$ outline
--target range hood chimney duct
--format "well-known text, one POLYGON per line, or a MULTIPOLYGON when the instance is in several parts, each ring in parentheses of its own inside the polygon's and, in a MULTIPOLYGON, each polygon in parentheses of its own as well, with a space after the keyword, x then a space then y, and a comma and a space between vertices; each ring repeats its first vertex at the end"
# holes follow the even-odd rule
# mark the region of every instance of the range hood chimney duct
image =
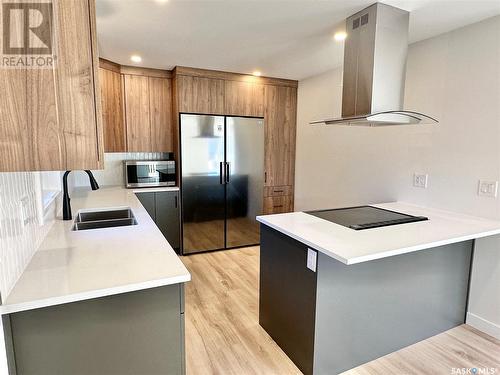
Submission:
POLYGON ((347 36, 344 49, 342 109, 342 118, 314 121, 310 124, 364 125, 369 126, 435 123, 438 121, 431 117, 417 112, 403 110, 403 106, 408 40, 409 12, 384 4, 376 3, 353 15, 346 20, 346 28, 347 36))

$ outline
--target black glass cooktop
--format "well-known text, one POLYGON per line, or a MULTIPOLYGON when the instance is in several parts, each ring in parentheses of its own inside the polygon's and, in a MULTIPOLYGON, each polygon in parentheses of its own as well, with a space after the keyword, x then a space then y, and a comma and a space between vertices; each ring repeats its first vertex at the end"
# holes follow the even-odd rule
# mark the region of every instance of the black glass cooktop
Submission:
POLYGON ((306 212, 306 213, 343 226, 356 230, 360 230, 407 223, 428 220, 428 217, 419 216, 415 216, 379 208, 370 206, 359 206, 346 208, 312 211, 306 212))

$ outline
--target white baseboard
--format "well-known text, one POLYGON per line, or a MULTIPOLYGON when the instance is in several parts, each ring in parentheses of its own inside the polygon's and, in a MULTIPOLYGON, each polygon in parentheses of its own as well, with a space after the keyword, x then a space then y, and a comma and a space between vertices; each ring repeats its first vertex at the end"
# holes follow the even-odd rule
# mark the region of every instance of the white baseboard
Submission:
POLYGON ((466 323, 471 326, 485 333, 498 339, 500 339, 500 325, 494 323, 480 317, 472 313, 468 312, 467 314, 466 323))

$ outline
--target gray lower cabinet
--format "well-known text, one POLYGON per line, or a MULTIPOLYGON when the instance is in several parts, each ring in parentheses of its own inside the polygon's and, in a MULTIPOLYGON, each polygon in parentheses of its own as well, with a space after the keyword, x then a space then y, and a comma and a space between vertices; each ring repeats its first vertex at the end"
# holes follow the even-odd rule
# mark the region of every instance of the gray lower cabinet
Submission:
POLYGON ((179 197, 179 191, 166 191, 164 192, 146 192, 136 193, 136 195, 167 240, 174 249, 180 249, 180 220, 179 197))
POLYGON ((155 197, 155 193, 153 192, 146 192, 142 193, 136 193, 137 198, 138 198, 141 203, 153 220, 154 221, 156 222, 156 212, 155 197))
POLYGON ((185 375, 183 283, 94 299, 10 314, 4 317, 12 336, 9 365, 15 364, 15 368, 9 368, 9 373, 19 375, 121 375, 156 374, 185 375))

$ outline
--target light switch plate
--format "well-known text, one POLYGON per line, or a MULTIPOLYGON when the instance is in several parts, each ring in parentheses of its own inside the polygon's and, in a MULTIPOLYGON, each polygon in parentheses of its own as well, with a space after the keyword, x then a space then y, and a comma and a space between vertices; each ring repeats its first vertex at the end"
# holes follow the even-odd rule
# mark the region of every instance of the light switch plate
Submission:
POLYGON ((308 248, 307 261, 307 268, 308 268, 314 272, 316 272, 317 266, 317 251, 316 251, 312 249, 308 248))
POLYGON ((478 195, 481 196, 495 198, 497 197, 498 189, 498 181, 479 180, 478 193, 478 195))
POLYGON ((416 187, 423 188, 427 188, 428 186, 428 174, 422 174, 414 173, 413 180, 413 186, 416 187))

